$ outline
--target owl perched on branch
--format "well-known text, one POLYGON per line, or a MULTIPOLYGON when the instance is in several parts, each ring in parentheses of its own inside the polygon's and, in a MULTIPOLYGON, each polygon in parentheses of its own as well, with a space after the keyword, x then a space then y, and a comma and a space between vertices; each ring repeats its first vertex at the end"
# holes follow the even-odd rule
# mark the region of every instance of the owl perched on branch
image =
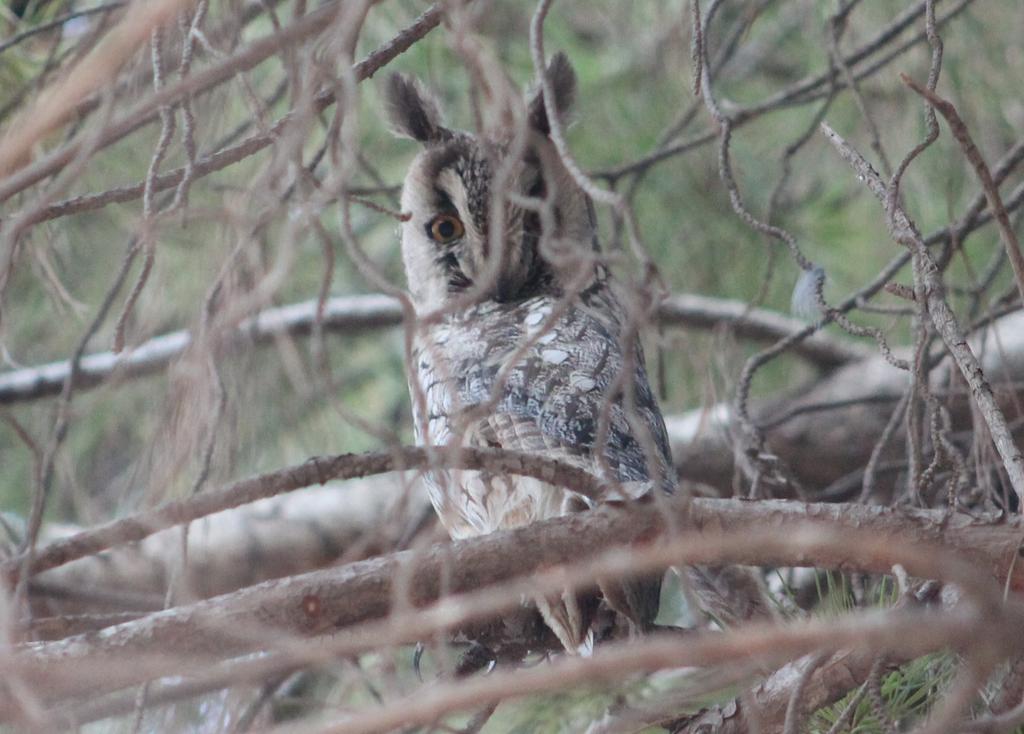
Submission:
MULTIPOLYGON (((549 113, 540 89, 530 95, 506 129, 476 135, 446 128, 437 102, 412 78, 394 74, 386 87, 390 117, 397 132, 424 145, 405 177, 401 209, 412 216, 401 225, 402 252, 410 293, 419 317, 413 353, 413 403, 418 441, 428 444, 497 447, 532 453, 574 464, 610 481, 620 492, 609 500, 640 497, 656 486, 672 491, 672 465, 664 422, 647 378, 638 338, 598 253, 593 203, 568 172, 550 138, 549 113)), ((535 479, 476 472, 434 472, 428 479, 429 496, 445 528, 456 539, 524 525, 589 507, 592 501, 535 479)), ((570 653, 586 652, 592 644, 593 605, 570 593, 536 600, 544 619, 570 653)), ((605 607, 625 617, 633 630, 649 628, 658 610, 661 574, 600 585, 605 607)), ((554 56, 546 72, 559 116, 568 111, 575 93, 575 75, 565 55, 554 56)))

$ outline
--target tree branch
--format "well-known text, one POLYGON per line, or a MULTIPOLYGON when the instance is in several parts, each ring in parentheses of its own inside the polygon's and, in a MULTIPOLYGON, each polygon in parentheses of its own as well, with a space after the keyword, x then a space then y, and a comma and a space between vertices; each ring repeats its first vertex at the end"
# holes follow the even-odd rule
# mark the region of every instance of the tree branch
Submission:
MULTIPOLYGON (((753 409, 755 422, 763 426, 769 445, 804 485, 822 499, 848 499, 860 492, 860 474, 906 387, 906 374, 892 368, 880 354, 871 358, 846 365, 812 383, 794 388, 793 394, 766 399, 753 409)), ((732 406, 721 404, 666 418, 676 467, 683 478, 711 485, 726 493, 731 491, 734 461, 731 434, 732 406)), ((1010 407, 1024 387, 1024 313, 1017 312, 991 323, 984 336, 973 336, 970 342, 978 354, 984 355, 982 366, 986 373, 998 376, 996 387, 1000 406, 1010 407)), ((968 394, 951 395, 948 404, 955 431, 969 428, 971 420, 968 394)), ((951 366, 948 361, 930 374, 929 389, 939 395, 949 384, 951 366)), ((885 461, 901 455, 895 447, 883 454, 885 461)))
POLYGON ((1011 224, 1006 210, 989 168, 973 140, 966 125, 953 104, 905 75, 901 75, 902 82, 924 98, 946 119, 955 138, 961 146, 965 156, 975 170, 981 184, 991 212, 996 220, 1007 256, 1011 264, 1022 303, 1024 303, 1024 256, 1021 251, 1020 244, 1011 224))
MULTIPOLYGON (((665 299, 658 311, 658 318, 667 325, 706 329, 727 325, 740 337, 760 341, 773 341, 805 328, 802 323, 765 309, 752 309, 738 301, 691 295, 676 295, 665 299)), ((133 379, 162 371, 191 345, 192 338, 188 331, 182 330, 154 337, 134 348, 120 353, 109 351, 87 355, 82 359, 77 389, 96 387, 107 379, 133 379)), ((321 328, 349 336, 363 331, 401 325, 402 312, 398 300, 382 295, 334 297, 325 303, 321 328)), ((317 301, 306 301, 264 311, 241 323, 237 331, 237 341, 264 345, 272 343, 279 335, 306 336, 311 334, 317 311, 317 301)), ((65 360, 42 365, 0 373, 0 404, 11 404, 59 394, 69 366, 65 360)), ((792 350, 821 368, 830 368, 867 356, 868 352, 849 342, 819 332, 792 350)))
MULTIPOLYGON (((303 463, 236 482, 218 490, 204 492, 186 499, 168 501, 156 508, 110 522, 53 543, 36 551, 29 570, 33 575, 100 552, 114 546, 141 540, 157 532, 226 510, 328 481, 363 477, 412 468, 428 468, 440 464, 452 469, 475 470, 486 469, 495 473, 527 476, 564 487, 595 500, 611 493, 598 479, 584 470, 542 457, 509 451, 456 447, 454 451, 444 448, 397 447, 392 450, 311 458, 303 463)), ((18 581, 23 555, 0 563, 0 573, 11 583, 18 581)))
POLYGON ((949 614, 945 618, 923 613, 897 616, 870 614, 859 615, 829 624, 822 619, 774 628, 755 624, 718 635, 700 635, 684 640, 654 637, 641 641, 616 644, 596 653, 593 658, 563 657, 547 665, 509 672, 503 672, 456 683, 442 683, 389 702, 389 706, 372 708, 357 713, 275 728, 273 732, 351 734, 390 730, 408 724, 429 724, 449 713, 532 694, 545 694, 575 686, 617 680, 634 673, 649 673, 668 668, 718 666, 739 660, 755 660, 771 666, 816 650, 831 651, 851 644, 913 657, 944 647, 951 642, 975 638, 978 628, 967 615, 949 614))
POLYGON ((982 368, 944 295, 944 289, 939 271, 923 239, 899 202, 889 202, 888 188, 871 165, 827 124, 822 122, 822 130, 844 160, 848 162, 886 208, 894 238, 914 251, 921 261, 921 276, 924 281, 928 312, 934 326, 970 388, 974 399, 986 423, 1022 509, 1024 509, 1024 455, 1017 446, 982 368))
MULTIPOLYGON (((105 37, 102 42, 67 75, 42 93, 31 107, 9 124, 4 135, 0 140, 0 191, 19 176, 11 174, 29 158, 33 146, 56 128, 64 123, 80 102, 114 77, 121 65, 149 38, 151 30, 167 23, 184 7, 191 4, 191 0, 154 0, 153 2, 133 4, 118 24, 105 37)), ((71 161, 78 149, 75 145, 62 165, 71 161)), ((0 195, 1 202, 10 195, 0 195)))
MULTIPOLYGON (((275 670, 424 638, 518 607, 523 594, 589 586, 597 578, 610 578, 673 564, 745 564, 834 568, 885 574, 898 562, 913 576, 944 579, 960 586, 965 597, 988 611, 972 610, 979 630, 995 635, 1002 583, 1024 590, 1024 567, 1015 563, 1023 525, 1020 517, 1004 523, 983 523, 964 515, 919 510, 901 513, 877 507, 677 498, 670 501, 600 509, 428 549, 404 552, 266 583, 206 601, 161 612, 90 635, 55 642, 27 644, 8 664, 52 701, 78 695, 96 695, 164 675, 202 674, 214 662, 257 650, 279 650, 275 670), (300 643, 297 638, 333 632, 332 638, 300 643), (460 597, 426 607, 443 593, 462 593, 460 597)), ((268 673, 265 661, 255 661, 252 675, 268 673)), ((834 650, 863 641, 840 641, 833 638, 834 650)), ((3 716, 12 716, 9 702, 3 708, 3 716)), ((834 629, 830 620, 819 620, 828 629, 834 629)))
MULTIPOLYGON (((324 486, 256 502, 238 509, 217 513, 193 522, 189 528, 188 564, 180 585, 196 598, 208 598, 270 579, 302 573, 341 561, 349 562, 392 551, 416 532, 420 515, 431 511, 424 491, 412 491, 399 473, 324 486)), ((171 560, 180 549, 181 533, 171 529, 156 533, 140 542, 80 559, 35 577, 29 587, 34 633, 46 637, 73 635, 76 625, 86 629, 110 626, 105 614, 128 612, 135 614, 162 609, 167 580, 172 575, 171 560)), ((82 528, 53 525, 47 527, 42 542, 55 543, 87 531, 82 528)))

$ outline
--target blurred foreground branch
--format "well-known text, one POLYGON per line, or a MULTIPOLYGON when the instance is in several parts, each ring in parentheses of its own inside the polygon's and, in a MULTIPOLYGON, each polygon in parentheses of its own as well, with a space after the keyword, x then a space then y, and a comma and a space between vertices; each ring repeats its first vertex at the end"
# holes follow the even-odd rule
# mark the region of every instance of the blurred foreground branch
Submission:
MULTIPOLYGON (((994 525, 962 515, 928 511, 899 512, 880 507, 684 499, 621 508, 614 506, 447 545, 400 553, 265 583, 227 595, 161 612, 93 634, 55 642, 26 644, 9 665, 48 701, 81 695, 93 696, 160 676, 206 672, 215 662, 262 649, 279 649, 291 665, 408 641, 494 615, 516 605, 527 589, 585 586, 595 579, 675 564, 742 564, 854 569, 884 574, 899 562, 913 575, 950 581, 983 604, 998 603, 1000 585, 1007 581, 1013 589, 1024 589, 1024 568, 1014 563, 1022 531, 1020 519, 994 525), (297 639, 355 625, 370 625, 310 646, 297 639), (443 593, 471 592, 466 601, 408 613, 437 599, 443 593), (668 542, 653 541, 668 534, 668 542)), ((12 700, 1 708, 6 719, 16 714, 12 700)))

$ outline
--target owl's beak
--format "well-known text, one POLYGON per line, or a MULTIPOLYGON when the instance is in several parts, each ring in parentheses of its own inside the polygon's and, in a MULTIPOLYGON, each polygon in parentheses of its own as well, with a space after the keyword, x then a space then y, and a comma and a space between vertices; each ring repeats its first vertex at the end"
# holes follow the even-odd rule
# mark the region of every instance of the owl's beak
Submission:
POLYGON ((536 275, 532 268, 535 258, 535 253, 522 250, 507 254, 508 260, 500 269, 495 288, 495 301, 506 302, 523 298, 527 291, 531 290, 531 278, 536 275))
POLYGON ((522 284, 520 280, 506 277, 499 277, 496 285, 495 300, 499 302, 506 302, 514 300, 519 294, 522 288, 522 284))

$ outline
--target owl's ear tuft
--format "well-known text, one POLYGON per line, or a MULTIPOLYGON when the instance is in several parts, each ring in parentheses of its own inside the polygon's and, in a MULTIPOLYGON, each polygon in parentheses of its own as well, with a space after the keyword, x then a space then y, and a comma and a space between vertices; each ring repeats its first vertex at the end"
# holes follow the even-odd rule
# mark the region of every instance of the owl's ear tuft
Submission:
MULTIPOLYGON (((568 57, 562 52, 558 52, 551 59, 545 72, 545 76, 554 94, 554 105, 560 120, 570 110, 574 102, 576 93, 576 76, 568 57)), ((544 135, 550 135, 551 128, 547 109, 545 105, 542 87, 539 83, 530 96, 528 103, 528 117, 531 127, 544 135)))
POLYGON ((388 78, 386 89, 387 112, 395 134, 424 143, 436 141, 447 137, 449 132, 443 125, 443 118, 437 101, 422 85, 419 81, 410 76, 396 73, 388 78))

